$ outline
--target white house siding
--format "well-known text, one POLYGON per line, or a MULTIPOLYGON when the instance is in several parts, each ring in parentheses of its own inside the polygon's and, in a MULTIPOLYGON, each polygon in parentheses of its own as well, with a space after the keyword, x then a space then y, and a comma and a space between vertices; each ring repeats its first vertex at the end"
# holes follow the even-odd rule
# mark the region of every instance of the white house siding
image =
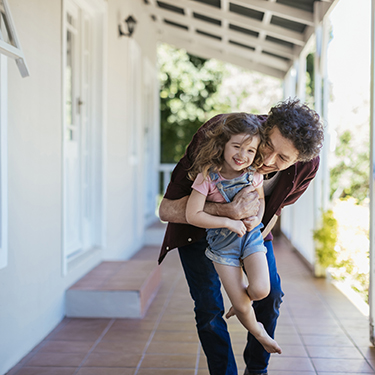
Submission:
POLYGON ((156 51, 155 32, 151 19, 143 10, 139 3, 132 1, 115 0, 109 1, 108 14, 109 24, 114 26, 108 29, 108 94, 107 164, 108 182, 107 192, 108 196, 107 217, 107 250, 105 255, 106 259, 128 258, 142 246, 145 223, 144 213, 144 190, 150 182, 153 186, 156 194, 156 171, 158 160, 157 145, 159 141, 158 129, 159 115, 155 110, 158 105, 155 101, 151 107, 145 103, 145 96, 144 77, 149 76, 144 66, 150 66, 155 68, 154 79, 150 84, 156 96, 156 64, 155 55, 156 51), (153 164, 145 166, 145 140, 144 123, 150 110, 154 115, 154 125, 151 130, 154 153, 153 164), (126 28, 123 20, 131 14, 137 21, 135 35, 130 39, 126 37, 119 38, 116 26, 121 19, 124 32, 126 28), (147 184, 145 182, 144 166, 149 171, 147 184))
MULTIPOLYGON (((311 266, 312 268, 315 263, 315 246, 313 238, 313 231, 317 226, 321 213, 327 191, 323 189, 322 165, 326 162, 322 154, 321 159, 320 168, 315 178, 311 183, 308 188, 295 204, 285 207, 282 211, 280 221, 281 230, 291 242, 292 244, 311 266)), ((305 74, 299 73, 306 70, 306 54, 309 49, 309 45, 301 53, 300 58, 295 61, 293 66, 289 71, 284 80, 284 97, 286 98, 298 96, 301 101, 305 102, 305 74)))
POLYGON ((310 264, 313 265, 315 261, 315 250, 312 235, 314 228, 314 181, 306 191, 294 205, 288 206, 282 210, 281 221, 281 230, 287 237, 291 241, 293 245, 310 264))
MULTIPOLYGON (((107 68, 102 77, 106 98, 103 109, 104 173, 104 239, 102 248, 78 260, 63 275, 62 238, 63 207, 62 132, 63 102, 62 81, 62 18, 63 0, 8 0, 21 44, 30 70, 30 77, 22 79, 14 61, 8 60, 8 106, 9 236, 8 265, 0 271, 0 374, 4 374, 46 336, 64 318, 64 297, 66 289, 104 259, 127 259, 141 247, 146 223, 144 216, 144 151, 144 126, 147 110, 157 114, 156 54, 155 34, 150 18, 143 12, 142 2, 119 0, 104 1, 108 14, 105 20, 106 47, 105 58, 107 68), (130 13, 137 19, 136 31, 132 39, 118 37, 117 25, 120 20, 124 20, 130 13), (145 108, 144 98, 145 87, 151 88, 153 108, 145 108), (151 67, 146 77, 150 77, 150 70, 155 69, 151 82, 144 82, 144 66, 151 67), (136 60, 131 64, 130 51, 136 51, 136 60), (134 80, 131 66, 139 68, 134 80), (134 85, 139 90, 134 98, 134 85), (131 150, 133 139, 137 144, 131 150), (133 78, 133 87, 129 84, 133 78)), ((153 136, 152 150, 154 163, 158 161, 158 117, 154 116, 150 129, 153 136)), ((150 178, 156 178, 156 169, 150 164, 150 178)), ((156 193, 156 180, 151 184, 156 193)))

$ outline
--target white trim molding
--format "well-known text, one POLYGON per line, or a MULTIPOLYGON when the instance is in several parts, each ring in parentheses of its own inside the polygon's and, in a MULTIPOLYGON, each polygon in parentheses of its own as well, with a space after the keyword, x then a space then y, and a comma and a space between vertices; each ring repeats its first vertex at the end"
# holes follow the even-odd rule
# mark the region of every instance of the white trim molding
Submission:
POLYGON ((0 269, 7 267, 8 255, 8 180, 7 165, 8 167, 7 158, 7 58, 3 55, 0 54, 0 269))

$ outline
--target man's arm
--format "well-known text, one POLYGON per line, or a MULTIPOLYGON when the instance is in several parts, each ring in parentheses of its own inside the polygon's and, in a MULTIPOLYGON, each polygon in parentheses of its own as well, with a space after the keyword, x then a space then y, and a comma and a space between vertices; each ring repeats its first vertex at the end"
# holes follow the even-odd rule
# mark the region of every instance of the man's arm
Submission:
POLYGON ((165 198, 162 199, 159 209, 159 216, 161 220, 167 222, 187 224, 186 217, 186 206, 189 196, 185 196, 179 199, 172 200, 165 198))
POLYGON ((307 173, 303 173, 298 179, 299 180, 294 190, 287 198, 277 213, 279 216, 282 208, 295 203, 307 189, 310 184, 313 180, 317 174, 320 162, 320 157, 318 156, 311 161, 306 163, 306 165, 310 164, 312 169, 307 169, 307 173))
MULTIPOLYGON (((230 203, 222 203, 206 202, 204 209, 205 212, 211 215, 228 217, 235 220, 238 220, 254 216, 258 213, 259 207, 259 197, 257 192, 251 187, 246 187, 239 192, 230 203)), ((185 213, 186 213, 186 205, 189 196, 185 196, 179 199, 171 200, 163 197, 159 210, 159 216, 162 221, 187 224, 185 213)))

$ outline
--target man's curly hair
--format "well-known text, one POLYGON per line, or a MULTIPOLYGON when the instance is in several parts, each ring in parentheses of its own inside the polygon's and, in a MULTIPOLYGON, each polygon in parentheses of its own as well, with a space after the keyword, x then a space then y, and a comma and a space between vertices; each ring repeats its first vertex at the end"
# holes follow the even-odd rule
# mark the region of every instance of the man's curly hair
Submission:
POLYGON ((313 110, 296 98, 291 98, 282 102, 271 108, 267 119, 263 129, 267 140, 271 131, 276 125, 282 136, 290 140, 293 144, 299 153, 298 160, 304 162, 311 160, 319 154, 323 145, 324 135, 324 130, 323 125, 318 114, 313 110))

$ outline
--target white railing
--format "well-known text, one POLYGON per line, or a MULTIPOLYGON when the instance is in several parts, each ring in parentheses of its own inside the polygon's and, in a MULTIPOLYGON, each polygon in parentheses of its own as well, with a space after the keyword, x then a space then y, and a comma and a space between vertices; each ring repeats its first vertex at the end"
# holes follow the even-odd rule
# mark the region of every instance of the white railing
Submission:
POLYGON ((163 164, 159 164, 159 169, 158 169, 160 176, 161 185, 159 193, 163 196, 169 183, 170 182, 171 174, 176 165, 177 164, 169 164, 165 163, 163 164))

